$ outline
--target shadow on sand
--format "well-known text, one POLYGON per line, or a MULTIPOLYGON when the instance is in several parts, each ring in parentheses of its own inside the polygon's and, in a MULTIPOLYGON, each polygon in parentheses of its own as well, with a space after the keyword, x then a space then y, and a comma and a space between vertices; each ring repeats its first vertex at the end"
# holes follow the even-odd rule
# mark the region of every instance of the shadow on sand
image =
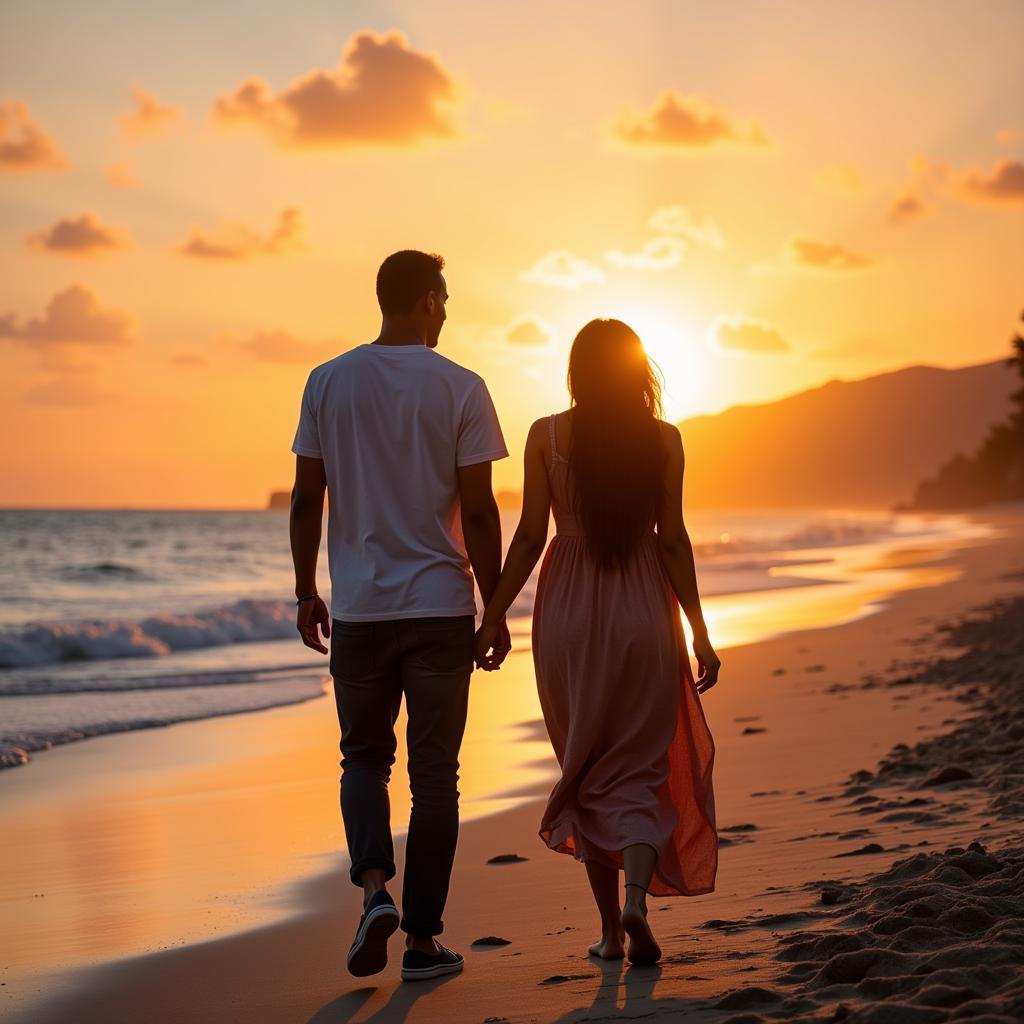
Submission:
POLYGON ((653 1018, 677 1021, 697 1019, 699 1011, 707 1011, 706 999, 655 998, 654 991, 663 973, 661 965, 638 967, 626 966, 625 961, 602 961, 591 957, 589 962, 600 966, 602 977, 591 1003, 571 1010, 554 1020, 551 1024, 572 1024, 584 1020, 591 1024, 603 1021, 614 1021, 653 1018), (619 1005, 620 993, 624 994, 624 1001, 619 1005))
MULTIPOLYGON (((417 1000, 435 991, 444 985, 457 979, 459 975, 451 975, 431 981, 420 981, 410 984, 400 984, 395 988, 387 1002, 359 1024, 402 1024, 407 1018, 417 1000)), ((365 987, 347 993, 331 1001, 309 1018, 307 1024, 347 1024, 365 1005, 378 990, 373 987, 365 987)))

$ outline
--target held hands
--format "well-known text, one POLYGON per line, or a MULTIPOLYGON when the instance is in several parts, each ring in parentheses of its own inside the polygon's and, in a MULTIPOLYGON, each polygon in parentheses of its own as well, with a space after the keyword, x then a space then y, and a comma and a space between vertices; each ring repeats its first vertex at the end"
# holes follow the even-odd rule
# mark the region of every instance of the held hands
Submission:
POLYGON ((474 659, 477 667, 486 671, 493 671, 498 669, 511 650, 511 641, 509 631, 506 623, 503 618, 500 624, 494 625, 483 622, 476 633, 474 659))
POLYGON ((713 648, 706 634, 694 636, 693 643, 694 654, 698 664, 699 674, 696 683, 698 693, 702 693, 714 686, 717 682, 721 662, 713 648))
POLYGON ((331 621, 330 613, 324 601, 318 596, 310 600, 304 601, 297 606, 297 628, 304 645, 324 654, 328 654, 328 649, 320 639, 318 627, 322 630, 325 639, 330 637, 331 621))

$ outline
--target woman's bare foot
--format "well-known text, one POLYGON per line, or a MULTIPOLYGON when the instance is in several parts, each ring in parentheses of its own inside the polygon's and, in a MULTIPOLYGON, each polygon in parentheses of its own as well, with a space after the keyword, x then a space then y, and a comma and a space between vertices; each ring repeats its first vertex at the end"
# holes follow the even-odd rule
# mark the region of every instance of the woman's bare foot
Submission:
POLYGON ((629 938, 628 958, 633 965, 642 966, 656 963, 661 958, 661 949, 654 937, 647 922, 646 906, 639 901, 627 900, 621 918, 623 927, 629 938))
POLYGON ((611 933, 605 933, 599 941, 591 945, 588 949, 589 955, 608 960, 616 960, 621 959, 625 956, 624 944, 625 934, 621 930, 611 933))

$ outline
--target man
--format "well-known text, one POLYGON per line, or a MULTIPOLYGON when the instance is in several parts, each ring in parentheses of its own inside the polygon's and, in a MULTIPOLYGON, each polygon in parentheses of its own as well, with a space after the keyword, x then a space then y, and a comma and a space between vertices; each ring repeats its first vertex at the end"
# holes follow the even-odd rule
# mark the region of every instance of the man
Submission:
MULTIPOLYGON (((474 644, 475 604, 473 574, 486 603, 500 577, 500 521, 491 486, 491 462, 508 454, 490 396, 481 377, 434 352, 446 315, 447 292, 442 257, 409 250, 389 255, 377 273, 377 295, 383 318, 379 337, 312 369, 305 388, 293 450, 297 459, 289 522, 296 579, 297 627, 305 645, 328 654, 318 630, 331 639, 330 663, 341 730, 341 807, 351 862, 350 879, 364 890, 364 910, 347 960, 350 973, 362 977, 382 971, 387 962, 387 939, 400 925, 407 935, 401 978, 412 981, 460 972, 464 958, 438 943, 458 833, 458 757, 465 725, 474 644), (408 762, 412 800, 400 918, 385 885, 395 874, 388 787, 396 746, 394 724, 404 694, 408 716, 408 762), (315 588, 325 489, 329 495, 328 546, 331 587, 330 613, 315 588)), ((497 669, 511 647, 506 627, 479 667, 497 669)))

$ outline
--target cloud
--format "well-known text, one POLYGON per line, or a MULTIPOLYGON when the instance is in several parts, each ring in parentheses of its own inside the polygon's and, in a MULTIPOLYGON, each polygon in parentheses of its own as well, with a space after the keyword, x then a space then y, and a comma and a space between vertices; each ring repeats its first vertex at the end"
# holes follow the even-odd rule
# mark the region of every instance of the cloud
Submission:
POLYGON ((315 364, 335 356, 346 347, 338 342, 303 342, 287 332, 279 331, 259 331, 238 343, 239 348, 259 361, 294 364, 315 364))
POLYGON ((825 168, 817 176, 817 185, 827 191, 849 195, 860 194, 864 189, 864 182, 861 174, 854 166, 847 164, 839 164, 825 168))
POLYGON ((836 243, 824 242, 803 237, 793 237, 786 244, 781 254, 776 259, 753 264, 747 269, 754 274, 774 274, 794 269, 824 274, 843 274, 866 269, 876 264, 874 258, 848 249, 836 243))
POLYGON ((214 118, 223 125, 248 124, 256 127, 281 147, 411 146, 430 141, 447 141, 459 134, 451 115, 460 95, 454 79, 436 57, 412 48, 403 34, 396 31, 381 35, 366 30, 351 37, 343 52, 339 66, 331 71, 311 70, 277 94, 263 79, 250 78, 214 104, 214 118))
POLYGON ((654 238, 645 243, 638 252, 629 253, 618 250, 611 250, 606 253, 606 258, 615 266, 625 269, 661 271, 671 269, 679 265, 687 248, 687 242, 681 238, 667 235, 654 238))
POLYGON ((117 161, 107 166, 105 172, 108 183, 116 188, 124 189, 135 188, 139 183, 132 166, 128 161, 117 161))
POLYGON ((709 218, 705 218, 703 223, 698 223, 688 208, 681 205, 670 205, 655 210, 648 222, 649 228, 662 235, 678 235, 692 242, 709 246, 718 249, 724 248, 724 238, 718 226, 709 218))
POLYGON ((21 342, 41 350, 53 344, 68 344, 93 348, 117 348, 129 345, 135 341, 135 321, 130 315, 120 310, 103 308, 94 294, 82 285, 75 284, 57 293, 49 302, 42 317, 21 321, 14 314, 0 315, 0 338, 21 342))
MULTIPOLYGON (((964 202, 1008 207, 1024 204, 1024 161, 1011 159, 999 159, 989 171, 974 165, 960 170, 946 161, 934 162, 921 154, 914 158, 911 167, 912 180, 903 193, 924 203, 924 195, 964 202)), ((890 220, 900 201, 898 198, 890 210, 890 220)))
POLYGON ((599 267, 585 260, 578 258, 566 250, 555 250, 542 257, 528 270, 521 274, 522 280, 548 286, 574 290, 585 284, 605 281, 605 274, 599 267))
POLYGON ((784 255, 785 259, 793 265, 809 270, 828 272, 845 272, 859 270, 870 266, 875 262, 872 258, 845 248, 838 244, 819 241, 801 237, 796 237, 789 240, 784 255))
POLYGON ((947 184, 952 175, 952 169, 946 164, 935 164, 926 157, 919 154, 910 161, 910 179, 903 189, 891 202, 886 215, 889 223, 895 225, 909 223, 931 213, 934 207, 929 198, 934 198, 936 190, 947 184))
POLYGON ((51 407, 74 408, 99 404, 110 400, 116 397, 113 393, 102 389, 91 375, 66 373, 36 384, 25 391, 22 396, 23 400, 30 404, 51 407))
POLYGON ((70 163, 46 132, 35 122, 26 104, 16 99, 0 104, 0 170, 18 173, 42 170, 62 170, 69 167, 70 163))
POLYGON ((198 367, 207 365, 207 359, 202 355, 198 353, 187 351, 181 351, 173 354, 169 357, 168 361, 171 365, 189 368, 198 367))
POLYGON ((754 122, 741 125, 706 99, 696 96, 683 97, 672 90, 666 90, 648 112, 639 113, 624 109, 612 126, 612 134, 618 140, 632 146, 643 147, 667 147, 675 149, 704 150, 719 146, 758 148, 768 146, 768 139, 760 126, 754 122))
POLYGON ((968 200, 1005 205, 1024 203, 1024 161, 1004 159, 998 161, 990 172, 974 167, 968 169, 961 174, 960 183, 961 194, 968 200))
POLYGON ((282 210, 274 227, 265 237, 245 226, 237 224, 221 224, 213 233, 194 228, 184 243, 178 247, 178 252, 188 257, 220 261, 242 261, 267 256, 283 256, 304 248, 305 221, 302 211, 297 208, 287 208, 282 210))
POLYGON ((887 216, 888 221, 892 224, 900 224, 919 219, 930 211, 930 206, 918 195, 908 191, 895 199, 890 206, 887 216))
POLYGON ((540 318, 531 313, 513 320, 504 331, 504 338, 508 343, 519 346, 532 347, 547 346, 554 337, 554 333, 550 326, 540 318))
POLYGON ((131 89, 136 108, 121 116, 119 123, 122 136, 130 140, 136 141, 147 138, 154 138, 165 134, 183 121, 183 114, 180 108, 169 104, 163 104, 153 95, 144 91, 136 85, 131 89))
POLYGON ((28 236, 27 241, 30 246, 44 250, 72 256, 88 257, 126 248, 131 244, 127 233, 121 229, 102 224, 94 213, 87 212, 76 217, 62 218, 48 229, 28 236))
POLYGON ((708 337, 712 344, 723 350, 736 350, 763 354, 789 351, 792 347, 779 330, 769 323, 749 316, 741 312, 717 317, 708 328, 708 337))

